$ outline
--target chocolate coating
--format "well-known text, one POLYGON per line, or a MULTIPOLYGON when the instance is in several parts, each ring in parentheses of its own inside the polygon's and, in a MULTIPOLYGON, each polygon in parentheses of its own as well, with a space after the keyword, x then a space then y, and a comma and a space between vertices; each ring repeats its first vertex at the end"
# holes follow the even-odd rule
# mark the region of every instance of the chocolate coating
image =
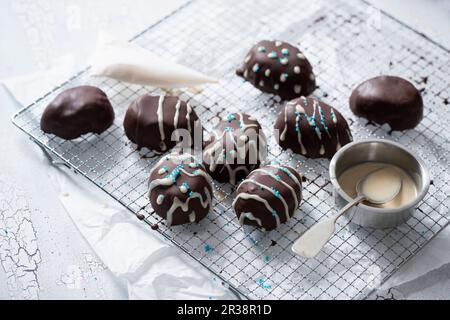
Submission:
POLYGON ((197 126, 202 127, 197 115, 191 106, 187 103, 174 96, 160 96, 144 95, 131 103, 126 113, 123 123, 126 135, 133 143, 137 144, 139 149, 143 147, 159 152, 163 152, 174 147, 178 141, 172 141, 172 135, 176 129, 184 129, 189 131, 190 135, 190 141, 183 141, 184 146, 189 147, 193 145, 195 128, 197 126))
POLYGON ((286 42, 278 41, 271 41, 263 40, 256 44, 249 52, 246 57, 242 66, 235 72, 242 77, 251 83, 257 88, 264 92, 275 94, 286 100, 290 100, 297 97, 310 95, 316 88, 316 80, 310 63, 299 49, 286 42))
POLYGON ((302 199, 302 191, 301 176, 294 168, 284 166, 269 165, 253 171, 239 186, 237 190, 237 195, 233 203, 233 206, 241 225, 250 225, 255 226, 267 231, 274 230, 287 221, 293 216, 302 199))
POLYGON ((301 97, 288 102, 278 115, 275 124, 276 136, 280 146, 284 149, 289 149, 308 158, 330 158, 343 146, 352 141, 352 136, 348 124, 342 115, 335 109, 324 103, 312 98, 301 97))
POLYGON ((167 226, 198 222, 204 218, 212 208, 212 191, 211 178, 205 171, 203 166, 199 163, 189 154, 171 154, 162 158, 153 168, 150 173, 149 184, 149 196, 151 204, 156 214, 166 220, 167 226))
POLYGON ((203 153, 203 162, 207 170, 213 178, 220 182, 229 182, 234 185, 243 179, 265 159, 267 151, 266 142, 266 138, 258 121, 247 114, 241 113, 234 113, 227 116, 217 125, 213 132, 213 136, 207 143, 203 153))
POLYGON ((353 92, 350 99, 350 107, 354 114, 360 117, 364 117, 370 121, 380 124, 389 124, 392 130, 399 131, 415 128, 423 118, 423 101, 420 93, 413 84, 406 80, 399 77, 391 76, 380 76, 368 80, 359 85, 353 92))
POLYGON ((57 95, 53 101, 47 106, 41 118, 40 125, 42 130, 46 133, 53 134, 61 138, 68 140, 76 139, 84 134, 91 133, 100 134, 110 127, 114 120, 114 111, 108 98, 104 92, 97 87, 89 86, 79 86, 65 90, 57 95))

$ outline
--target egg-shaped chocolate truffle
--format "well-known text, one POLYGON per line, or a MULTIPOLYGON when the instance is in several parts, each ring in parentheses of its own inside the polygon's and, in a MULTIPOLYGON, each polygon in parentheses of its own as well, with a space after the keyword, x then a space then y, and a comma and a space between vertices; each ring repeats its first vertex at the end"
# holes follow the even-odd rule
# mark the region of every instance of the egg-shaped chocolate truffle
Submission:
POLYGON ((419 90, 411 83, 403 78, 392 76, 380 76, 368 80, 359 85, 353 92, 350 99, 350 107, 354 114, 367 119, 378 124, 389 124, 391 129, 395 131, 401 131, 414 128, 419 124, 423 117, 423 101, 419 90))
POLYGON ((53 101, 47 106, 41 118, 40 126, 43 132, 53 134, 64 139, 69 140, 76 139, 84 134, 91 133, 101 134, 111 126, 114 120, 114 111, 107 96, 103 91, 96 87, 90 86, 78 86, 63 91, 57 95, 53 101))
POLYGON ((290 100, 297 97, 310 95, 316 89, 316 80, 310 63, 301 51, 296 47, 288 43, 281 41, 273 41, 263 40, 256 44, 249 52, 246 57, 242 66, 236 71, 237 75, 241 76, 263 92, 275 94, 286 100, 290 100))
POLYGON ((226 116, 215 128, 212 133, 212 137, 207 143, 203 153, 203 162, 207 170, 213 178, 220 182, 228 182, 232 184, 236 184, 246 177, 252 170, 258 167, 265 158, 267 153, 267 143, 266 138, 258 121, 254 118, 244 113, 234 113, 226 116))
POLYGON ((348 125, 344 117, 335 109, 324 103, 312 98, 301 97, 288 102, 278 115, 275 124, 275 136, 280 146, 284 149, 289 149, 308 158, 330 158, 343 146, 352 141, 352 136, 348 125))
POLYGON ((183 140, 183 147, 192 147, 194 143, 194 136, 197 128, 201 134, 201 125, 197 115, 189 103, 184 102, 175 96, 154 96, 146 94, 132 102, 127 111, 124 120, 124 126, 125 132, 130 141, 136 144, 139 149, 143 147, 159 152, 164 152, 174 147, 177 144, 179 136, 190 141, 183 140), (185 131, 189 134, 186 137, 185 131))
POLYGON ((206 172, 203 166, 195 160, 191 154, 173 154, 162 157, 158 163, 153 167, 150 173, 149 184, 149 196, 152 207, 157 215, 166 220, 166 225, 171 226, 189 223, 198 222, 207 216, 212 207, 212 190, 211 178, 206 172))
POLYGON ((274 230, 287 221, 293 216, 302 199, 302 191, 301 176, 295 169, 285 166, 273 165, 269 165, 253 171, 237 188, 237 195, 233 203, 233 206, 241 225, 250 225, 255 226, 267 231, 274 230))

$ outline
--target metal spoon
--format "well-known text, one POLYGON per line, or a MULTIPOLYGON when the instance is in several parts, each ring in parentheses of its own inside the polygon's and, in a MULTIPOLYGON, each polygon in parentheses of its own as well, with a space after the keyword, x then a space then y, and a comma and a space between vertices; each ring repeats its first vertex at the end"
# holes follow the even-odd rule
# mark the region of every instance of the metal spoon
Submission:
POLYGON ((380 172, 390 168, 383 167, 368 174, 359 181, 356 186, 357 196, 353 201, 349 203, 337 213, 331 217, 323 219, 317 223, 304 233, 293 245, 291 249, 296 254, 308 259, 316 256, 330 239, 334 232, 337 219, 354 206, 364 201, 377 205, 385 204, 393 200, 401 190, 403 181, 401 176, 397 175, 398 179, 395 177, 391 177, 393 183, 388 186, 391 189, 386 198, 378 197, 369 197, 371 196, 364 192, 367 191, 368 184, 380 174, 380 172))

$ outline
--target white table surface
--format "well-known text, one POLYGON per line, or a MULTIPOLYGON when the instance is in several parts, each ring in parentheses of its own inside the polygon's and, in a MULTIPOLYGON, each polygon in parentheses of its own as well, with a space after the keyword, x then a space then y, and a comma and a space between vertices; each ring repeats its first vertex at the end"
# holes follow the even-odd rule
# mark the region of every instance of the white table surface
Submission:
MULTIPOLYGON (((39 151, 22 135, 11 134, 14 129, 9 120, 10 116, 18 107, 4 90, 0 90, 0 286, 0 299, 38 298, 43 299, 121 299, 127 297, 126 288, 116 281, 109 271, 99 260, 75 227, 46 180, 47 176, 33 171, 33 167, 25 167, 20 159, 39 159, 39 151), (1 237, 8 232, 8 237, 1 237)), ((44 70, 60 57, 70 53, 75 70, 86 66, 86 58, 93 48, 98 30, 105 30, 121 38, 128 38, 185 2, 181 0, 148 1, 104 0, 93 1, 83 0, 1 0, 0 5, 0 79, 19 76, 40 70, 44 70)), ((377 6, 450 48, 450 0, 370 0, 377 6)), ((450 264, 396 288, 401 294, 410 298, 450 298, 450 264)), ((48 89, 43 85, 36 90, 36 94, 43 93, 48 89)))

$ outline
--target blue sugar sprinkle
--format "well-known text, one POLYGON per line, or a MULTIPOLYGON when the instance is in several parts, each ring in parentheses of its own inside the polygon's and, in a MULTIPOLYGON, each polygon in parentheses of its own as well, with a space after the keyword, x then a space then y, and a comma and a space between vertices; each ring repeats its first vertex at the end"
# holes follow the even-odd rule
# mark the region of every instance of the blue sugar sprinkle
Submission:
POLYGON ((282 52, 283 55, 288 56, 289 54, 289 50, 287 48, 283 48, 281 52, 282 52))
POLYGON ((272 212, 272 216, 275 217, 278 215, 276 210, 273 210, 272 212))
POLYGON ((277 198, 280 198, 281 196, 280 192, 273 187, 272 186, 272 190, 277 198))
POLYGON ((271 51, 273 52, 269 53, 268 57, 274 59, 278 58, 278 53, 277 55, 276 51, 271 51))
POLYGON ((207 254, 208 253, 214 250, 214 248, 208 244, 205 244, 204 246, 204 250, 207 254))
POLYGON ((233 132, 234 130, 234 128, 230 127, 226 127, 224 130, 227 132, 233 132))
POLYGON ((271 289, 272 287, 272 286, 265 283, 266 281, 264 279, 260 278, 259 280, 258 278, 258 282, 261 287, 265 289, 271 289))
POLYGON ((261 52, 266 52, 266 48, 262 46, 260 46, 259 48, 258 46, 258 51, 261 52))
POLYGON ((184 184, 183 182, 181 186, 184 186, 188 191, 190 188, 190 187, 188 183, 186 182, 184 182, 184 184))
POLYGON ((258 241, 253 238, 254 237, 249 236, 250 241, 254 244, 252 245, 256 245, 254 246, 258 245, 258 241))
POLYGON ((281 181, 281 177, 279 175, 275 175, 275 179, 278 181, 281 181))
POLYGON ((270 259, 270 256, 266 255, 264 258, 264 260, 266 263, 270 261, 271 257, 270 259))
POLYGON ((228 122, 230 122, 234 120, 236 120, 236 118, 234 114, 228 114, 226 118, 228 122))

